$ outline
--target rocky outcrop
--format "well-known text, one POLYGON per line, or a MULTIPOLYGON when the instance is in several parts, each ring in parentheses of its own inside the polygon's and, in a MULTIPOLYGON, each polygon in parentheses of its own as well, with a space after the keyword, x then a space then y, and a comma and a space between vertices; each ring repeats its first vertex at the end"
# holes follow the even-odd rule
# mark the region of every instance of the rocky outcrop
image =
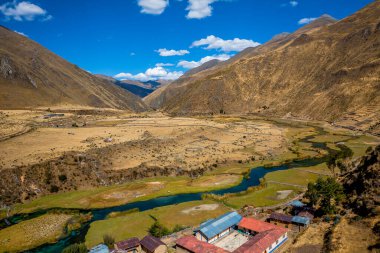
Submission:
POLYGON ((340 176, 340 180, 344 187, 348 203, 353 210, 359 214, 365 216, 373 214, 380 214, 379 205, 380 207, 380 145, 373 150, 369 152, 363 157, 347 166, 347 171, 340 176))

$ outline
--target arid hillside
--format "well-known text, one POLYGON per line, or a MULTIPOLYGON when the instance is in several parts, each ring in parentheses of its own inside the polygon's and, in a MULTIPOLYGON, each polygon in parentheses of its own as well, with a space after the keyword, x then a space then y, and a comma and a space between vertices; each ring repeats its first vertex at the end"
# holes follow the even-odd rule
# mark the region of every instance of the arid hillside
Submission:
POLYGON ((143 111, 147 108, 143 102, 136 96, 115 85, 111 82, 94 76, 87 72, 61 58, 35 42, 4 27, 0 27, 0 108, 6 109, 23 108, 28 108, 66 105, 75 106, 84 106, 108 108, 126 109, 132 111, 143 111))
POLYGON ((379 133, 380 108, 380 1, 376 1, 353 15, 337 22, 326 14, 321 18, 291 34, 281 34, 265 44, 255 48, 248 48, 230 60, 219 64, 213 68, 193 75, 191 79, 181 79, 170 85, 153 101, 148 104, 160 105, 162 109, 174 114, 256 113, 284 117, 292 117, 342 122, 341 126, 357 128, 365 125, 365 130, 369 129, 375 133, 379 133), (362 116, 363 112, 367 115, 376 115, 368 118, 362 116))

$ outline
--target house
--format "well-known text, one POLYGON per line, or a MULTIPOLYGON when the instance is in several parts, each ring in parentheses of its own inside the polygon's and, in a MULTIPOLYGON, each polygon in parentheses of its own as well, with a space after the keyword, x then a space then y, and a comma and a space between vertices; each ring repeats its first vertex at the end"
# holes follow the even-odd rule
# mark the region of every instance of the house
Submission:
POLYGON ((140 242, 140 243, 142 250, 146 253, 166 253, 167 251, 167 247, 165 243, 164 243, 159 239, 150 235, 146 235, 140 242))
POLYGON ((314 219, 314 215, 310 212, 308 211, 302 211, 300 212, 296 215, 303 217, 309 218, 310 222, 314 219))
POLYGON ((302 208, 306 206, 307 205, 298 200, 295 200, 291 202, 290 205, 294 208, 302 208))
POLYGON ((302 227, 303 228, 307 227, 310 223, 310 219, 306 217, 298 216, 293 216, 292 219, 292 223, 298 226, 298 227, 300 231, 302 227))
POLYGON ((100 244, 94 247, 89 250, 89 253, 108 253, 110 252, 108 247, 107 246, 103 244, 100 244))
POLYGON ((137 253, 141 252, 141 248, 139 239, 137 238, 131 238, 126 240, 125 240, 114 244, 115 250, 115 252, 120 253, 137 253))
POLYGON ((270 223, 274 223, 275 225, 279 225, 283 226, 287 228, 291 228, 292 224, 292 216, 280 213, 275 212, 273 213, 272 213, 268 219, 268 220, 270 223))
POLYGON ((184 236, 176 241, 176 252, 179 253, 229 253, 229 252, 221 248, 217 247, 212 244, 203 241, 199 241, 198 239, 193 236, 184 236))
POLYGON ((241 230, 254 236, 254 237, 234 251, 234 253, 268 253, 273 252, 281 246, 288 238, 287 234, 288 230, 284 228, 265 222, 251 218, 243 218, 238 225, 239 230, 241 230))
POLYGON ((195 232, 196 238, 201 241, 212 243, 218 239, 230 233, 233 229, 240 221, 243 217, 236 212, 229 212, 215 219, 210 220, 203 223, 200 226, 195 232))

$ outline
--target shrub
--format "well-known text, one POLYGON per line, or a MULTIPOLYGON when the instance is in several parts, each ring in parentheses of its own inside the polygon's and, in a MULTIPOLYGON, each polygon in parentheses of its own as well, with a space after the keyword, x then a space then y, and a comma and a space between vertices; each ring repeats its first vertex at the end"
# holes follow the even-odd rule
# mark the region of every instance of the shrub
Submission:
POLYGON ((115 240, 113 236, 108 234, 104 234, 106 235, 103 235, 103 240, 104 244, 108 246, 110 248, 112 248, 115 242, 115 240))
POLYGON ((74 244, 67 247, 61 252, 63 253, 87 253, 87 249, 85 245, 83 243, 81 244, 74 244))

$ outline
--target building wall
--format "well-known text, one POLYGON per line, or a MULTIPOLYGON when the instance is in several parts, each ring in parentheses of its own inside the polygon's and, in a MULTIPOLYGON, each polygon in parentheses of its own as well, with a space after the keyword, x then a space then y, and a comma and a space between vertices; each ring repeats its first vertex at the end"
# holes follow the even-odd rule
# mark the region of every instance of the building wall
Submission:
POLYGON ((167 251, 167 246, 165 245, 160 245, 155 251, 154 253, 166 253, 167 251))
POLYGON ((276 251, 288 238, 287 233, 284 234, 284 235, 280 237, 277 241, 272 244, 270 248, 266 249, 266 252, 271 253, 276 251))
POLYGON ((292 224, 290 223, 285 223, 280 221, 274 220, 270 220, 269 223, 279 226, 286 228, 292 229, 290 228, 292 228, 292 224))

